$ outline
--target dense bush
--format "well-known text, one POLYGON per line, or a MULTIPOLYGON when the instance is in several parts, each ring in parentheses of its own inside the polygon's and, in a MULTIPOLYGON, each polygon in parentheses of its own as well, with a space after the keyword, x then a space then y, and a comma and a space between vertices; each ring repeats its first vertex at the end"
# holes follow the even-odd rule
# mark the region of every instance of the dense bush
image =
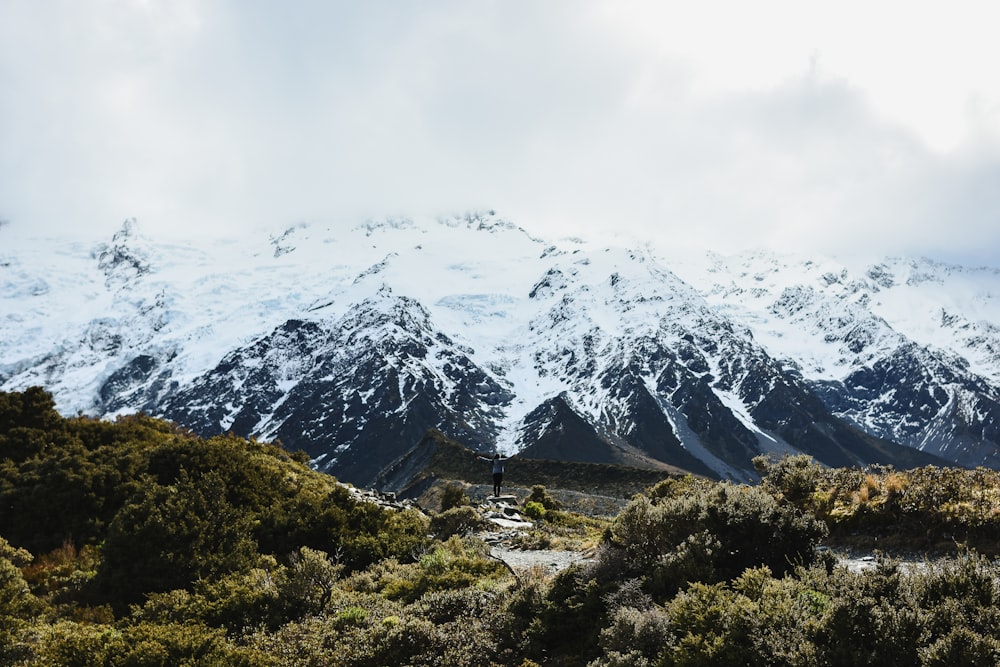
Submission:
POLYGON ((560 503, 548 493, 543 485, 534 485, 529 495, 523 502, 523 511, 525 515, 534 520, 538 521, 555 519, 558 511, 563 507, 560 503))
POLYGON ((468 506, 454 507, 430 518, 430 531, 437 540, 445 540, 456 535, 466 535, 481 529, 488 525, 476 510, 468 506))
POLYGON ((732 582, 695 583, 662 605, 613 606, 601 634, 600 653, 590 662, 591 667, 609 667, 628 664, 665 666, 688 665, 806 666, 817 665, 997 665, 998 629, 990 598, 959 584, 977 572, 991 571, 995 581, 998 570, 978 557, 968 557, 943 566, 932 565, 905 571, 896 563, 884 560, 870 570, 856 574, 841 568, 800 570, 777 580, 766 568, 751 569, 732 582), (923 593, 928 590, 949 592, 933 601, 923 593), (973 620, 980 613, 984 620, 973 620))
POLYGON ((412 564, 401 564, 393 560, 387 560, 369 569, 367 573, 351 579, 350 583, 357 589, 380 593, 389 599, 411 602, 430 591, 453 590, 473 586, 491 585, 506 576, 506 571, 500 563, 488 557, 486 548, 481 542, 463 539, 454 536, 438 544, 412 564))
POLYGON ((455 508, 466 506, 470 504, 470 499, 464 488, 457 484, 447 484, 442 491, 441 506, 440 508, 442 512, 455 508))
POLYGON ((52 665, 85 667, 108 665, 125 665, 129 667, 173 667, 179 665, 196 665, 238 667, 265 667, 272 662, 262 653, 234 645, 222 632, 195 623, 173 624, 140 624, 117 627, 61 622, 46 627, 36 650, 27 665, 52 665))
POLYGON ((109 528, 103 551, 103 559, 98 576, 98 582, 107 598, 115 602, 132 603, 141 601, 147 594, 188 587, 197 580, 214 579, 230 572, 251 567, 257 556, 256 544, 250 536, 252 518, 247 512, 230 504, 225 497, 225 486, 221 477, 213 471, 196 481, 183 474, 175 485, 164 486, 151 482, 130 502, 119 511, 109 528))
POLYGON ((523 511, 526 516, 535 520, 544 520, 547 514, 547 510, 541 503, 533 501, 529 501, 524 504, 523 511))
POLYGON ((41 602, 31 593, 20 569, 32 561, 31 554, 21 549, 16 549, 0 536, 0 664, 12 664, 24 653, 19 644, 18 638, 28 625, 28 621, 42 608, 41 602))
POLYGON ((619 558, 622 571, 619 577, 644 577, 649 587, 660 599, 672 595, 688 582, 699 581, 711 583, 735 578, 748 568, 766 566, 780 576, 796 566, 808 566, 817 560, 816 549, 825 533, 825 526, 810 515, 788 505, 781 505, 761 488, 720 483, 709 487, 698 487, 686 494, 655 499, 639 496, 631 502, 613 523, 609 543, 613 549, 602 552, 604 558, 619 558))
POLYGON ((546 489, 543 485, 534 485, 529 495, 524 502, 525 506, 529 503, 536 503, 546 510, 558 510, 562 509, 562 504, 548 493, 546 489))
POLYGON ((831 537, 843 543, 855 543, 859 546, 920 551, 931 553, 950 552, 959 544, 987 554, 1000 555, 1000 471, 982 468, 966 469, 931 466, 905 471, 875 465, 867 469, 828 469, 816 463, 808 456, 800 455, 773 461, 761 456, 753 461, 763 477, 761 486, 781 501, 811 513, 827 524, 831 537))
POLYGON ((613 591, 614 586, 591 577, 581 568, 572 567, 558 574, 549 586, 540 591, 530 591, 514 604, 515 613, 525 614, 527 619, 532 619, 523 629, 523 649, 529 657, 543 663, 552 655, 562 656, 565 665, 581 664, 597 653, 600 630, 607 623, 608 611, 605 596, 613 591))

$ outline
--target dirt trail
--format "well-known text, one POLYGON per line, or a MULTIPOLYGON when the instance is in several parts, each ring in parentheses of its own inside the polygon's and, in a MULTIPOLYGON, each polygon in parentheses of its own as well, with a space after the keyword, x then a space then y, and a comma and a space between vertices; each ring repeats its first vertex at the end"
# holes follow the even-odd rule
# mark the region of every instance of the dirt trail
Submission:
POLYGON ((533 567, 540 567, 545 569, 548 574, 553 574, 565 569, 575 563, 591 562, 592 558, 578 551, 547 550, 524 550, 514 549, 501 545, 496 545, 491 548, 491 555, 501 560, 515 569, 529 569, 533 567))

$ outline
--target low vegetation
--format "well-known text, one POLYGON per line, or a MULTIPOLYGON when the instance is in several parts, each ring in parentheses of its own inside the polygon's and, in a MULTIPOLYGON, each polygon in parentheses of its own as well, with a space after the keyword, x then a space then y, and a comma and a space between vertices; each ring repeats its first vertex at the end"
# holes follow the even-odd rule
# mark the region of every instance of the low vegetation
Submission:
POLYGON ((952 552, 957 548, 968 548, 992 557, 1000 554, 1000 471, 984 468, 968 469, 930 466, 904 471, 875 466, 868 469, 826 469, 805 455, 775 461, 759 458, 754 461, 763 478, 763 488, 782 502, 812 514, 828 526, 831 542, 846 547, 933 555, 952 552))
POLYGON ((163 421, 139 415, 108 422, 58 416, 48 393, 34 388, 20 393, 0 393, 0 664, 25 666, 326 665, 349 667, 397 665, 644 667, 686 665, 994 665, 1000 662, 1000 590, 996 563, 1000 481, 992 470, 924 469, 825 470, 806 457, 758 461, 763 483, 751 487, 687 477, 663 480, 634 497, 613 520, 585 516, 561 506, 554 492, 539 484, 521 498, 521 512, 534 518, 535 528, 522 536, 526 546, 588 546, 593 558, 550 577, 539 568, 511 572, 477 536, 482 519, 460 481, 444 489, 434 510, 394 509, 364 500, 277 444, 227 437, 202 439, 163 421), (822 545, 893 545, 902 551, 950 556, 913 565, 884 556, 863 572, 842 568, 822 545))

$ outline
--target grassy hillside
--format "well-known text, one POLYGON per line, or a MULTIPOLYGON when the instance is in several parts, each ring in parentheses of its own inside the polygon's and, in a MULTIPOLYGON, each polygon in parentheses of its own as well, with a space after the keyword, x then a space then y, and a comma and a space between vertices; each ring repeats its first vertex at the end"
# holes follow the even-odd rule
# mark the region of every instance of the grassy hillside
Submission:
MULTIPOLYGON (((611 464, 572 462, 525 458, 516 456, 505 463, 505 486, 528 488, 536 485, 596 495, 620 498, 627 498, 646 490, 665 479, 684 475, 682 471, 672 468, 656 470, 611 464)), ((491 464, 479 459, 477 453, 448 438, 438 431, 432 429, 417 446, 406 455, 391 465, 380 481, 379 486, 410 496, 430 479, 458 480, 471 484, 491 484, 491 464)))

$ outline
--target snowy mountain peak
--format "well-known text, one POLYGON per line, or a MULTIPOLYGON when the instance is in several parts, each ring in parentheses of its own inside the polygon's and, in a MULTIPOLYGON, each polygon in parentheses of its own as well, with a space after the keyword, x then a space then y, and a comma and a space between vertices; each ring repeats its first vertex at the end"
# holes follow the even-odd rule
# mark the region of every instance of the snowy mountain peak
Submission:
POLYGON ((107 288, 121 288, 151 272, 151 253, 147 247, 152 243, 140 234, 137 222, 133 218, 125 221, 121 229, 115 233, 110 244, 99 244, 92 253, 98 261, 98 267, 104 274, 107 288))
POLYGON ((519 451, 547 457, 673 467, 711 476, 752 479, 754 455, 802 451, 832 465, 937 462, 996 465, 1000 403, 1000 273, 895 257, 856 270, 829 258, 783 256, 768 252, 670 258, 653 244, 599 245, 580 239, 540 239, 489 210, 441 219, 391 218, 349 226, 300 223, 269 233, 202 246, 147 238, 132 219, 105 244, 38 239, 6 249, 0 262, 4 314, 0 318, 0 384, 4 390, 44 385, 65 413, 112 415, 139 409, 168 417, 206 434, 228 431, 276 439, 309 452, 318 467, 363 484, 434 427, 482 451, 519 451))

